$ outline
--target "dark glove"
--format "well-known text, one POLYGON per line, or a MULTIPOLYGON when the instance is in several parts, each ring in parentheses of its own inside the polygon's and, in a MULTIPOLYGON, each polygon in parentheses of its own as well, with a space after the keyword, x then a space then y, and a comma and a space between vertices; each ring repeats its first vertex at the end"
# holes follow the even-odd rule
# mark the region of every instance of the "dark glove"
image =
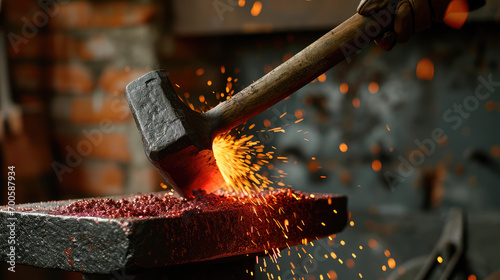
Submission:
MULTIPOLYGON (((396 43, 407 42, 412 34, 423 31, 430 28, 433 23, 442 22, 446 10, 451 0, 400 0, 394 12, 394 23, 393 30, 385 32, 381 37, 375 39, 375 42, 386 51, 391 50, 396 43)), ((373 13, 388 6, 389 2, 395 0, 361 0, 357 10, 360 15, 369 16, 373 13)), ((485 0, 468 0, 469 9, 474 10, 484 5, 485 0)))

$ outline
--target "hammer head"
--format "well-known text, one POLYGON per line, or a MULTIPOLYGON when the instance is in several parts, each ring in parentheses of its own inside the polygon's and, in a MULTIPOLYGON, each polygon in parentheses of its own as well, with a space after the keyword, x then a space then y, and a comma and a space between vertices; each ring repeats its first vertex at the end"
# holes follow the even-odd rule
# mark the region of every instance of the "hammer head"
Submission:
POLYGON ((213 123, 204 115, 192 110, 180 100, 164 71, 158 70, 149 73, 130 83, 126 89, 128 103, 141 136, 145 152, 148 158, 162 175, 170 186, 184 196, 191 196, 193 190, 202 189, 208 192, 212 192, 222 187, 225 182, 216 164, 212 149, 212 131, 213 123))

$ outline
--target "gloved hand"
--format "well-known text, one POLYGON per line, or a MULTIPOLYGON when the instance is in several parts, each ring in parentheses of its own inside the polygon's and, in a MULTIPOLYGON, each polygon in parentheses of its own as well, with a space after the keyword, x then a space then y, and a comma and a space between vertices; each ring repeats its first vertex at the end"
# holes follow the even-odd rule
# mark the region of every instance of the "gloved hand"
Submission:
MULTIPOLYGON (((394 12, 394 23, 393 30, 386 32, 374 41, 386 51, 391 50, 396 43, 407 42, 412 34, 423 31, 430 28, 433 23, 442 22, 446 10, 451 0, 400 0, 394 12)), ((360 15, 369 16, 373 13, 385 8, 391 0, 361 0, 357 10, 360 15)), ((484 5, 485 0, 464 0, 468 3, 470 11, 476 9, 484 5)))

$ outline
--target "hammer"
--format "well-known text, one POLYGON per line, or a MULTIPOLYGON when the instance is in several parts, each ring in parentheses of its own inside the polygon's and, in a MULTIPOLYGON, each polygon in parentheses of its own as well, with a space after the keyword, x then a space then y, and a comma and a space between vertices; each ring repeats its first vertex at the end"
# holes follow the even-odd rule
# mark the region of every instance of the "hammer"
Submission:
POLYGON ((152 71, 129 84, 126 89, 128 102, 143 141, 146 155, 163 176, 169 185, 182 195, 191 196, 194 190, 201 189, 210 192, 220 189, 225 182, 217 166, 212 150, 212 140, 217 136, 241 124, 277 103, 368 44, 375 38, 390 28, 398 1, 391 0, 388 6, 369 17, 356 14, 329 32, 285 62, 252 84, 212 109, 204 113, 199 113, 192 110, 180 100, 164 71, 152 71))

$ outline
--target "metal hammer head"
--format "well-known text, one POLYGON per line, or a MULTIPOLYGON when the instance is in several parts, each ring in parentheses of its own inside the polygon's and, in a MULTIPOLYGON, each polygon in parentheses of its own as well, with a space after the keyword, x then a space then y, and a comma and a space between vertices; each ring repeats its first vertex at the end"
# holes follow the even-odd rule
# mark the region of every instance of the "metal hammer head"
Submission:
POLYGON ((130 83, 126 89, 128 103, 142 138, 144 149, 148 158, 164 177, 167 183, 183 195, 191 196, 193 190, 201 189, 211 192, 221 188, 225 182, 216 164, 212 151, 212 144, 213 122, 202 114, 192 110, 180 100, 164 71, 158 70, 149 73, 130 83))

